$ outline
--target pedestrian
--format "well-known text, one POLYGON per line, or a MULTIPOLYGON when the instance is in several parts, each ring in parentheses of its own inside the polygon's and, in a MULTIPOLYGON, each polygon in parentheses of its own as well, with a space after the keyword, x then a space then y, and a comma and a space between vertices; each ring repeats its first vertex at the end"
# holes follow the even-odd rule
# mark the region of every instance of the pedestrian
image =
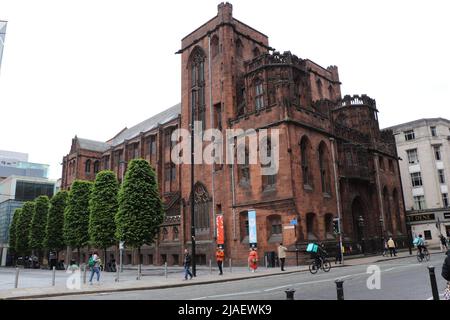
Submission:
POLYGON ((440 237, 441 242, 442 246, 442 249, 444 249, 444 247, 446 252, 448 249, 447 239, 441 234, 440 237))
POLYGON ((335 259, 336 258, 335 263, 336 265, 339 261, 339 264, 342 264, 342 257, 343 251, 343 247, 341 247, 340 242, 338 242, 336 248, 336 255, 335 259))
POLYGON ((216 260, 219 270, 219 275, 223 275, 223 270, 224 252, 223 250, 219 245, 216 252, 216 260))
POLYGON ((387 256, 389 251, 388 245, 386 240, 384 238, 383 241, 383 256, 387 256))
POLYGON ((387 243, 387 244, 391 258, 393 255, 396 256, 396 253, 395 248, 396 248, 394 240, 390 237, 387 243))
POLYGON ((97 283, 99 283, 100 279, 100 270, 101 260, 99 257, 97 252, 95 251, 91 256, 88 261, 88 264, 90 268, 90 277, 89 282, 91 286, 93 284, 92 281, 95 273, 97 276, 97 283))
POLYGON ((287 248, 282 245, 284 244, 280 243, 278 247, 278 257, 280 260, 281 267, 281 271, 285 271, 284 267, 285 263, 286 255, 287 248))
POLYGON ((190 280, 191 278, 192 280, 193 276, 190 270, 191 260, 191 256, 189 253, 188 249, 185 249, 184 252, 184 259, 183 263, 184 269, 184 273, 185 277, 184 280, 186 280, 188 279, 188 275, 190 276, 190 280))
POLYGON ((256 250, 253 246, 250 250, 249 257, 248 256, 249 265, 253 273, 256 272, 258 259, 258 255, 256 250))
POLYGON ((450 251, 449 249, 446 253, 446 257, 443 264, 442 269, 441 275, 447 282, 447 286, 444 292, 444 300, 450 300, 450 251))

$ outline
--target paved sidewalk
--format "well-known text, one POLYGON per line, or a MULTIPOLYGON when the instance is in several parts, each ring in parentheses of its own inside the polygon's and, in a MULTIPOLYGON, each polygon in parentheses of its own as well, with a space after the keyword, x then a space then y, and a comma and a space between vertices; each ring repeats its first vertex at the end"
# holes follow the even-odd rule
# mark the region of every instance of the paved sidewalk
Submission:
MULTIPOLYGON (((283 272, 276 268, 259 268, 256 273, 250 273, 247 267, 233 267, 231 274, 228 268, 224 268, 224 276, 217 275, 217 268, 212 268, 211 274, 209 267, 199 267, 197 270, 197 276, 192 280, 183 281, 183 271, 181 267, 172 267, 168 269, 167 279, 164 275, 164 268, 158 267, 147 267, 142 269, 142 276, 141 280, 136 280, 137 270, 131 270, 130 266, 124 267, 124 272, 120 274, 120 282, 115 282, 116 273, 109 273, 103 272, 100 284, 94 281, 94 285, 83 284, 83 272, 77 276, 63 271, 59 271, 58 280, 53 288, 51 285, 51 271, 41 270, 20 270, 24 275, 22 276, 34 279, 37 274, 46 274, 45 283, 39 286, 23 288, 12 289, 0 288, 0 299, 15 299, 42 298, 56 296, 113 292, 171 288, 176 287, 189 286, 195 284, 207 284, 232 281, 300 272, 308 271, 308 265, 304 265, 296 267, 287 267, 287 271, 283 272), (65 282, 72 276, 79 285, 78 289, 69 289, 65 282)), ((343 265, 336 265, 332 262, 332 267, 339 267, 375 264, 384 261, 400 259, 415 256, 415 250, 411 256, 408 251, 405 252, 399 252, 396 257, 373 256, 356 258, 346 258, 343 265)), ((14 285, 14 277, 15 269, 1 269, 2 274, 7 270, 11 279, 12 288, 14 285)), ((439 254, 444 255, 439 250, 429 252, 434 256, 439 254)), ((443 262, 439 259, 439 263, 443 262)))

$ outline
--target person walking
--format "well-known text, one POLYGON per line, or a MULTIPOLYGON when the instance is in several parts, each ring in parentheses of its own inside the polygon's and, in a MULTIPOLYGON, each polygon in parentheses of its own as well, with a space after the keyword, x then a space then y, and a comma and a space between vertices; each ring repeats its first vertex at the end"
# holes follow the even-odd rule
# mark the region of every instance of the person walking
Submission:
POLYGON ((224 252, 223 250, 219 245, 216 252, 216 259, 219 270, 219 275, 223 275, 223 270, 224 252))
POLYGON ((88 261, 88 264, 90 268, 90 275, 89 284, 91 285, 93 284, 92 281, 95 273, 97 276, 97 283, 99 283, 100 279, 100 269, 101 261, 99 257, 97 252, 94 252, 91 256, 88 261))
POLYGON ((446 253, 446 257, 443 264, 442 269, 441 275, 447 282, 447 286, 444 292, 444 300, 450 300, 450 251, 449 249, 446 253))
POLYGON ((396 250, 395 250, 396 248, 394 240, 390 237, 387 243, 387 244, 391 258, 393 255, 396 256, 396 250))
POLYGON ((389 251, 387 242, 383 237, 383 257, 387 256, 389 251))
POLYGON ((191 256, 189 253, 188 249, 185 249, 184 252, 184 259, 183 263, 184 269, 184 273, 185 277, 184 280, 188 280, 188 274, 192 280, 193 276, 190 270, 191 262, 191 256))
POLYGON ((285 271, 284 267, 285 265, 286 253, 287 249, 281 242, 278 247, 278 257, 280 260, 281 267, 281 271, 285 271))
POLYGON ((248 259, 249 261, 249 265, 251 269, 251 272, 256 272, 258 259, 258 255, 256 249, 251 247, 248 259))
POLYGON ((447 240, 441 233, 440 238, 440 239, 442 246, 442 250, 448 251, 448 247, 447 240))
POLYGON ((339 242, 338 241, 336 248, 336 252, 335 263, 336 265, 339 261, 339 264, 342 264, 342 254, 344 253, 343 251, 343 247, 341 247, 339 242))

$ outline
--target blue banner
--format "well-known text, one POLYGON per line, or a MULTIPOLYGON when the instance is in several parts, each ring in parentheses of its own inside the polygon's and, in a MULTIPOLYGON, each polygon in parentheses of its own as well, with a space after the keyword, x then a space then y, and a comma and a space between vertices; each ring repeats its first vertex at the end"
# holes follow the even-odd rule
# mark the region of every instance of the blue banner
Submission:
POLYGON ((249 244, 256 244, 257 242, 257 236, 256 217, 256 213, 253 209, 252 211, 248 211, 248 215, 249 235, 249 244))

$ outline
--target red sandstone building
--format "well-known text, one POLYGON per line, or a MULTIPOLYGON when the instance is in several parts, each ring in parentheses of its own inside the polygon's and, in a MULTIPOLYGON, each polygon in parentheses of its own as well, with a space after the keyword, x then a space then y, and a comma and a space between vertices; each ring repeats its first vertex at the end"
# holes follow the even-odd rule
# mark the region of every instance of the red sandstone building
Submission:
MULTIPOLYGON (((281 133, 279 147, 279 173, 273 176, 261 176, 261 165, 195 165, 195 201, 197 262, 203 264, 213 258, 216 245, 215 215, 222 214, 224 218, 225 246, 226 258, 232 258, 235 264, 246 265, 249 246, 248 239, 248 209, 256 210, 258 249, 260 257, 269 252, 275 252, 280 240, 293 251, 297 248, 302 250, 309 241, 321 241, 334 248, 337 240, 333 232, 333 219, 341 212, 343 237, 346 253, 372 252, 379 248, 382 236, 392 236, 402 245, 406 239, 406 227, 398 164, 394 138, 391 131, 380 131, 375 100, 365 95, 342 97, 337 66, 324 68, 310 60, 300 58, 288 52, 281 54, 270 48, 267 36, 234 18, 231 3, 221 3, 216 16, 182 39, 180 53, 182 61, 182 99, 181 103, 129 129, 124 129, 108 142, 98 142, 74 137, 69 155, 64 157, 63 165, 62 188, 69 189, 75 179, 93 180, 99 170, 112 169, 121 181, 128 162, 135 158, 145 158, 155 168, 166 209, 166 217, 155 245, 143 248, 142 253, 143 264, 181 264, 183 248, 190 248, 190 194, 191 190, 190 165, 174 165, 170 159, 172 131, 178 128, 189 129, 191 110, 194 109, 197 120, 203 121, 204 128, 233 129, 279 129, 281 133), (298 219, 298 226, 288 227, 292 219, 298 219)), ((137 261, 134 253, 130 251, 125 255, 125 263, 137 261)))

